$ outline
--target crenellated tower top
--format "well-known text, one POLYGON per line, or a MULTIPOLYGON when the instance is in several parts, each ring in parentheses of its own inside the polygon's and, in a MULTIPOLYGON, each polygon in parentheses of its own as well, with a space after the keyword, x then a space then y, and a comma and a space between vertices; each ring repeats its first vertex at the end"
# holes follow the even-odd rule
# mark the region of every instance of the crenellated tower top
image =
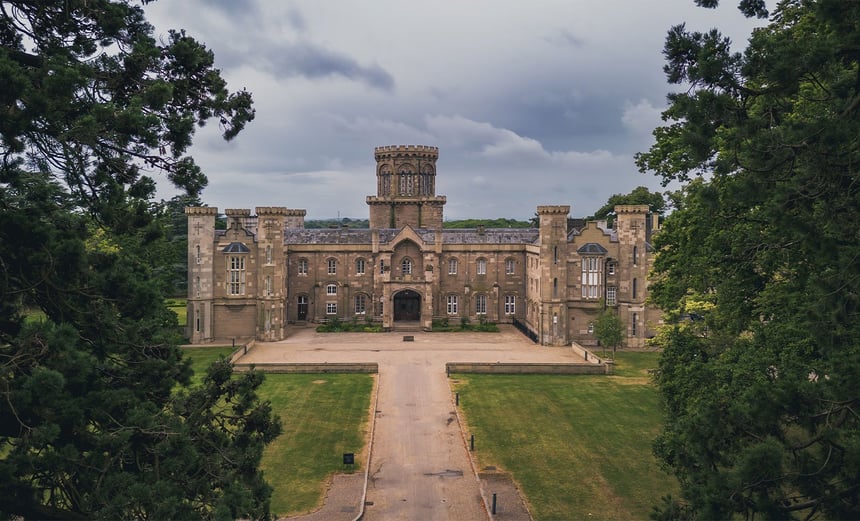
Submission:
POLYGON ((423 145, 393 145, 385 146, 375 147, 374 152, 377 163, 384 159, 399 158, 420 158, 435 162, 438 158, 439 147, 423 145))
POLYGON ((438 227, 442 225, 442 208, 446 202, 444 196, 437 196, 435 191, 436 165, 439 155, 439 147, 423 145, 394 145, 375 147, 374 154, 376 162, 377 192, 375 196, 369 196, 366 201, 371 208, 371 228, 400 228, 406 225, 417 227, 438 227))

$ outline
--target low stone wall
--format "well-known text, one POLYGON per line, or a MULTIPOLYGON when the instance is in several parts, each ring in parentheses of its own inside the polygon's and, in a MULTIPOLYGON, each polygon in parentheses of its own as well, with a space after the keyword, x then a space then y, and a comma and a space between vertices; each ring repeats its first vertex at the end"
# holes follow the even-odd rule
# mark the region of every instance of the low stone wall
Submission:
POLYGON ((446 367, 447 373, 508 374, 534 374, 567 375, 579 374, 590 375, 611 373, 611 365, 605 364, 579 363, 580 364, 536 363, 479 363, 447 362, 446 367))
POLYGON ((378 373, 378 363, 261 363, 259 364, 234 364, 234 371, 239 372, 247 372, 253 367, 255 370, 266 373, 302 373, 306 374, 327 373, 378 373))
POLYGON ((581 357, 587 362, 593 364, 602 364, 606 361, 597 356, 591 351, 577 343, 574 342, 570 345, 574 353, 581 357))
POLYGON ((252 350, 255 346, 255 341, 256 340, 252 339, 240 345, 237 345, 233 352, 231 353, 230 358, 230 362, 234 364, 243 356, 252 350))

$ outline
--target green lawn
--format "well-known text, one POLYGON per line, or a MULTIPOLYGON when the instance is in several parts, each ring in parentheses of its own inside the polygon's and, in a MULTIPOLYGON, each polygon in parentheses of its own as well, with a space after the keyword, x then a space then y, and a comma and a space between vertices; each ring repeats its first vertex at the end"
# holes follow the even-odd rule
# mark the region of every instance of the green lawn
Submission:
POLYGON ((650 383, 647 371, 656 366, 657 353, 619 352, 616 361, 616 372, 614 376, 474 375, 452 375, 453 388, 460 393, 460 402, 470 432, 476 435, 476 452, 480 467, 492 465, 510 472, 526 494, 535 521, 570 519, 616 520, 648 519, 652 507, 665 494, 677 495, 677 485, 673 478, 661 472, 651 452, 652 441, 660 429, 661 416, 657 391, 650 383))
MULTIPOLYGON (((273 513, 281 515, 309 512, 322 503, 327 479, 333 473, 343 471, 342 458, 344 452, 356 453, 355 471, 363 470, 365 437, 368 426, 369 413, 374 377, 366 374, 267 374, 259 396, 271 402, 274 411, 282 420, 283 432, 266 450, 263 457, 262 468, 269 483, 274 489, 271 508, 273 513)), ((207 347, 184 348, 185 353, 191 358, 195 369, 205 367, 220 356, 229 356, 232 347, 207 347)), ((197 372, 192 381, 197 384, 203 377, 197 372)))
POLYGON ((184 328, 187 324, 187 310, 186 303, 187 299, 183 298, 171 298, 165 300, 166 306, 177 315, 178 325, 184 328))

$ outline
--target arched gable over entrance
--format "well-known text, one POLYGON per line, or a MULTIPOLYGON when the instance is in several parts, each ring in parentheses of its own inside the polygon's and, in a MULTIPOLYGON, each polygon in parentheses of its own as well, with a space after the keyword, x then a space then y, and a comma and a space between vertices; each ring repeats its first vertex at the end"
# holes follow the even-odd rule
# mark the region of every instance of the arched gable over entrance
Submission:
POLYGON ((411 289, 407 289, 395 293, 393 301, 394 305, 393 309, 394 311, 393 318, 395 322, 402 321, 416 321, 420 320, 421 308, 421 295, 417 292, 411 289))

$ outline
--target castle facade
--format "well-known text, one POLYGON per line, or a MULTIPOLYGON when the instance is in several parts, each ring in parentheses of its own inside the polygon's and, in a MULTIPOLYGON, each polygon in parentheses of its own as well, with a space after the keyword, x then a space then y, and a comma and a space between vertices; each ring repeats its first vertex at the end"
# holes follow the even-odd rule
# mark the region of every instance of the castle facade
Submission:
POLYGON ((649 241, 657 226, 657 215, 650 215, 648 206, 617 206, 615 227, 609 228, 603 221, 577 222, 568 218, 570 206, 538 206, 539 227, 528 229, 443 229, 443 208, 447 198, 435 194, 437 147, 408 145, 376 147, 376 195, 367 197, 370 229, 304 229, 305 211, 280 207, 256 207, 254 216, 249 209, 226 209, 227 230, 216 230, 216 207, 188 207, 188 336, 194 344, 248 337, 268 342, 285 338, 288 327, 334 319, 372 321, 389 330, 418 327, 429 331, 435 319, 515 323, 543 345, 596 344, 592 324, 605 305, 615 308, 626 327, 625 346, 641 347, 660 317, 658 310, 645 304, 648 294, 647 276, 654 256, 649 241))

